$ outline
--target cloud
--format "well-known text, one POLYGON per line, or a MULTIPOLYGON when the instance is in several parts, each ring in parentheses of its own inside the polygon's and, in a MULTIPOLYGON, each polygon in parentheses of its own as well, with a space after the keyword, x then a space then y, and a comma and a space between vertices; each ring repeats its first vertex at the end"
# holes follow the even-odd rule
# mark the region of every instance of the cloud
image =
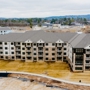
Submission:
POLYGON ((81 0, 83 1, 79 0, 0 0, 0 17, 44 17, 58 15, 56 16, 63 15, 70 15, 74 14, 72 15, 76 14, 74 15, 81 14, 89 14, 90 12, 90 0, 81 0))

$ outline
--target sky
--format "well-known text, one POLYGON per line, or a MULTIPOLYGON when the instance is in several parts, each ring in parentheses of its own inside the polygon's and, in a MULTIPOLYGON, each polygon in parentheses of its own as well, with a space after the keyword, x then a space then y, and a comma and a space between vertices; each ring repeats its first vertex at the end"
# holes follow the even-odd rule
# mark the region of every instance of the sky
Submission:
POLYGON ((41 17, 56 16, 72 15, 81 15, 90 14, 90 0, 0 0, 0 17, 13 18, 26 18, 37 17, 41 17))

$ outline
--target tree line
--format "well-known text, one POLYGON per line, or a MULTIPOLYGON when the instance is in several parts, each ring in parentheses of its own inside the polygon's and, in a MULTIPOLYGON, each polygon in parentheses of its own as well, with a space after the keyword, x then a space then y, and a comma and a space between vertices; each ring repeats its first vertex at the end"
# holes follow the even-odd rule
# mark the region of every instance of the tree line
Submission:
POLYGON ((86 24, 85 25, 89 24, 87 19, 85 18, 60 18, 56 19, 52 18, 54 19, 40 18, 23 18, 25 19, 21 18, 23 19, 6 19, 0 20, 0 26, 30 26, 31 28, 35 25, 41 26, 46 22, 51 24, 55 24, 68 25, 72 25, 74 21, 75 22, 82 24, 86 24))

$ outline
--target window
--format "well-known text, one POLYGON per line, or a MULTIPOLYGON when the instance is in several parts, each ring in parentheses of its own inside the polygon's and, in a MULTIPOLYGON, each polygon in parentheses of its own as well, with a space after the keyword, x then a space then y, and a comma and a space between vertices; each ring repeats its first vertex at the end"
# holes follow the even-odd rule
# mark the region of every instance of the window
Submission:
POLYGON ((25 50, 25 48, 22 48, 22 50, 25 50))
POLYGON ((0 52, 0 54, 3 54, 3 52, 0 52))
POLYGON ((82 70, 82 67, 75 67, 75 70, 82 70))
POLYGON ((7 45, 7 42, 5 42, 5 45, 7 45))
POLYGON ((61 50, 61 48, 56 48, 59 50, 61 50))
POLYGON ((3 56, 0 57, 3 58, 3 56))
POLYGON ((30 43, 27 43, 27 45, 30 45, 30 43))
POLYGON ((33 49, 36 50, 36 48, 33 49))
POLYGON ((30 50, 32 48, 27 48, 27 50, 30 50))
POLYGON ((67 45, 65 42, 64 45, 67 45))
POLYGON ((42 45, 42 43, 39 43, 39 45, 42 45))
POLYGON ((58 53, 58 55, 61 55, 61 53, 58 53))
POLYGON ((41 47, 37 48, 40 50, 43 50, 43 48, 41 47))
POLYGON ((83 55, 76 55, 76 59, 82 59, 83 57, 83 55))
POLYGON ((36 55, 36 53, 33 54, 36 55))
POLYGON ((18 45, 20 45, 20 42, 18 42, 18 45))
POLYGON ((46 51, 48 51, 48 48, 46 48, 46 51))
POLYGON ((55 60, 55 58, 52 58, 52 60, 55 60))
POLYGON ((83 52, 83 49, 76 49, 76 52, 83 52))
POLYGON ((63 54, 66 55, 66 53, 63 54))
POLYGON ((87 51, 90 51, 90 49, 87 49, 87 51))
POLYGON ((46 46, 48 46, 48 43, 46 43, 46 46))
POLYGON ((37 60, 37 58, 32 58, 35 60, 37 60))
POLYGON ((14 56, 12 56, 12 59, 14 59, 14 56))
POLYGON ((13 45, 13 42, 11 42, 11 45, 13 45))
POLYGON ((64 50, 67 50, 65 47, 64 50))
POLYGON ((55 53, 52 53, 52 55, 55 55, 55 53))
POLYGON ((14 47, 11 47, 12 50, 14 50, 14 47))
POLYGON ((9 48, 5 47, 6 50, 9 48))
POLYGON ((5 54, 8 54, 8 52, 5 52, 5 54))
POLYGON ((57 60, 61 60, 62 58, 61 57, 57 57, 57 60))
POLYGON ((36 43, 32 44, 35 46, 36 46, 36 43))
POLYGON ((2 42, 0 42, 0 45, 2 45, 2 42))
POLYGON ((52 51, 56 50, 54 49, 56 48, 52 48, 52 51))
POLYGON ((3 49, 1 46, 0 49, 3 49))
POLYGON ((56 44, 52 43, 52 47, 53 46, 56 44))
POLYGON ((86 61, 86 63, 89 63, 90 61, 86 61))
POLYGON ((25 55, 25 52, 22 52, 23 55, 25 55))
POLYGON ((25 43, 22 43, 22 45, 25 45, 25 43))
POLYGON ((48 60, 48 58, 45 59, 48 60))
POLYGON ((61 45, 61 43, 58 44, 61 45))
POLYGON ((45 54, 48 55, 48 53, 45 54))
POLYGON ((14 54, 14 52, 11 53, 14 54))
POLYGON ((25 59, 25 57, 22 58, 25 59))

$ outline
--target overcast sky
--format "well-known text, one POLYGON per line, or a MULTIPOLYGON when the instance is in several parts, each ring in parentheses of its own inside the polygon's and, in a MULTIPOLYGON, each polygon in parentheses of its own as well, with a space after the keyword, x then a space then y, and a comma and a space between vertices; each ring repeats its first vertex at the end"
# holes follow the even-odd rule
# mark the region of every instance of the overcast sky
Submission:
POLYGON ((70 15, 77 15, 86 14, 90 14, 90 0, 0 0, 0 17, 19 17, 17 18, 22 17, 40 17, 55 16, 70 15))

